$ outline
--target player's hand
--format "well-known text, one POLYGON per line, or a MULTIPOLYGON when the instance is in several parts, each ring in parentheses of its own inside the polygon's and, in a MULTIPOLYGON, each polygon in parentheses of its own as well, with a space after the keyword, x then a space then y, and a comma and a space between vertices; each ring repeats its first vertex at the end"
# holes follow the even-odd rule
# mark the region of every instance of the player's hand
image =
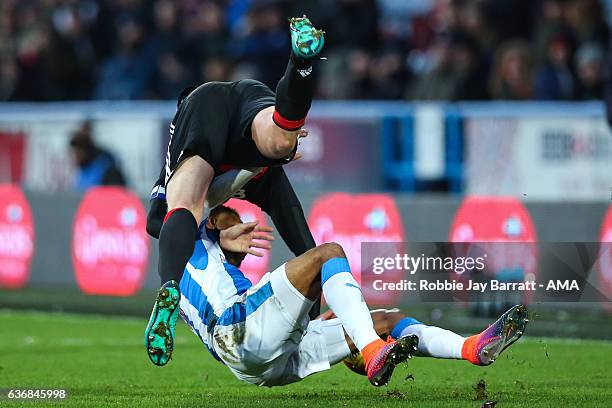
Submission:
POLYGON ((274 240, 273 236, 268 233, 273 231, 273 228, 265 226, 259 226, 257 222, 250 222, 235 225, 220 232, 220 246, 225 250, 238 253, 250 254, 261 258, 264 254, 256 249, 270 250, 271 246, 270 242, 274 240))
POLYGON ((336 316, 331 309, 328 309, 328 310, 318 316, 317 319, 320 319, 324 321, 336 318, 336 316))
MULTIPOLYGON (((308 137, 309 132, 308 129, 303 128, 298 131, 298 146, 300 142, 300 139, 308 137)), ((292 161, 296 161, 301 159, 302 158, 302 154, 298 152, 294 155, 292 161)))

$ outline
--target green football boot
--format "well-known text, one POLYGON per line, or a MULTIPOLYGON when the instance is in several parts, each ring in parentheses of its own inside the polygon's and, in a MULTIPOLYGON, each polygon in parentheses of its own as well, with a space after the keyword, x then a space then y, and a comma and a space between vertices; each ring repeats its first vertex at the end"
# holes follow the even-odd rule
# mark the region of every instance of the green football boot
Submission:
POLYGON ((315 29, 309 19, 305 15, 302 17, 294 17, 289 19, 292 45, 293 52, 299 57, 307 60, 312 58, 319 54, 324 45, 324 31, 315 29))
POLYGON ((156 365, 161 366, 165 365, 171 359, 174 345, 174 335, 176 323, 179 313, 180 293, 177 281, 172 280, 167 282, 159 289, 152 313, 145 332, 144 341, 149 359, 156 365))

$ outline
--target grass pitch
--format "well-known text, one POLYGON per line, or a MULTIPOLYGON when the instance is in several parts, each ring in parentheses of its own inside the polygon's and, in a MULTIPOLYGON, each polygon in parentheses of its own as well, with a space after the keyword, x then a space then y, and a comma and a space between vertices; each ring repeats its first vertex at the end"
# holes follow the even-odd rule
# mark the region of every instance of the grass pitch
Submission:
POLYGON ((0 406, 68 406, 107 407, 112 406, 151 407, 322 407, 480 407, 485 399, 497 401, 497 408, 516 407, 603 407, 612 405, 612 342, 586 341, 523 338, 489 367, 475 367, 466 362, 414 358, 408 366, 398 368, 389 387, 371 388, 365 377, 357 376, 341 365, 325 373, 316 374, 297 384, 269 389, 241 383, 224 367, 213 360, 197 338, 181 323, 178 328, 175 356, 168 366, 161 368, 153 366, 147 359, 142 342, 145 319, 24 312, 0 311, 0 387, 5 395, 7 388, 61 388, 69 390, 69 397, 64 401, 29 402, 0 399, 0 406))

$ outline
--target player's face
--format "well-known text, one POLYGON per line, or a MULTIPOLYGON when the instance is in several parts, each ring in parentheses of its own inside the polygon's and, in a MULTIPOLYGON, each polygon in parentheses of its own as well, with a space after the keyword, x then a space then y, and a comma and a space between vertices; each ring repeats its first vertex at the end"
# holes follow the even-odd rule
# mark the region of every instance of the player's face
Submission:
MULTIPOLYGON (((222 230, 230 228, 235 225, 242 223, 242 220, 233 213, 225 212, 221 212, 211 219, 209 219, 209 223, 208 228, 215 228, 221 231, 222 230)), ((229 263, 237 267, 241 267, 240 266, 246 255, 247 254, 243 254, 235 253, 223 250, 228 263, 229 263)))
POLYGON ((240 219, 233 214, 225 212, 216 215, 214 219, 211 221, 216 229, 220 230, 224 230, 229 228, 242 222, 240 219))

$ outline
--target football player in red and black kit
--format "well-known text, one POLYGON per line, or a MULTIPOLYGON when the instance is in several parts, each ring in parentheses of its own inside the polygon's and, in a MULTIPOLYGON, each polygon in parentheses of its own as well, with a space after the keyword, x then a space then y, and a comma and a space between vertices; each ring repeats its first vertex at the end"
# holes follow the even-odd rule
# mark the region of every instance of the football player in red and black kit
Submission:
MULTIPOLYGON (((298 256, 314 246, 314 241, 306 223, 301 205, 282 167, 295 158, 299 137, 304 135, 302 128, 311 105, 313 92, 312 61, 320 52, 324 43, 323 32, 314 28, 307 17, 290 19, 292 50, 286 71, 277 86, 276 93, 261 82, 249 79, 232 82, 211 82, 184 91, 179 100, 178 108, 170 126, 170 139, 165 162, 159 179, 154 189, 147 224, 147 231, 159 240, 159 271, 162 285, 157 295, 149 323, 145 332, 145 344, 149 358, 156 365, 165 365, 171 357, 174 346, 174 330, 179 311, 180 293, 178 284, 188 261, 193 252, 198 228, 203 219, 205 203, 209 202, 212 180, 229 167, 244 169, 254 168, 261 169, 260 177, 251 179, 244 187, 244 198, 259 206, 269 214, 278 230, 290 249, 298 256)), ((269 248, 269 244, 257 238, 267 239, 270 229, 251 223, 237 225, 240 231, 218 237, 221 246, 225 251, 258 254, 256 248, 269 248)), ((318 310, 313 310, 312 315, 318 314, 318 310)))

